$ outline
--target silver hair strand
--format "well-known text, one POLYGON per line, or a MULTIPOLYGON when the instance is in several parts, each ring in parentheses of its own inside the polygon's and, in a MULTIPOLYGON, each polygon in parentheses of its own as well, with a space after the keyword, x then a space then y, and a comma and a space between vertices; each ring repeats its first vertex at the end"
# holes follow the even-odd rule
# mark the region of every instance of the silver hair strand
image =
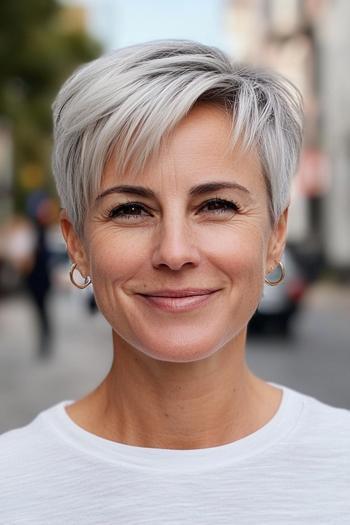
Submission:
POLYGON ((300 93, 290 82, 280 75, 260 69, 235 63, 219 49, 188 40, 161 40, 136 45, 114 51, 79 68, 63 85, 53 105, 54 129, 53 171, 61 202, 78 233, 82 235, 85 216, 92 199, 97 194, 105 164, 111 155, 115 154, 116 169, 122 174, 127 168, 136 173, 142 170, 150 156, 157 151, 163 140, 197 103, 208 102, 222 107, 232 118, 232 146, 240 139, 246 148, 256 147, 263 169, 270 200, 271 220, 276 221, 289 203, 291 180, 297 168, 302 140, 303 114, 300 93))

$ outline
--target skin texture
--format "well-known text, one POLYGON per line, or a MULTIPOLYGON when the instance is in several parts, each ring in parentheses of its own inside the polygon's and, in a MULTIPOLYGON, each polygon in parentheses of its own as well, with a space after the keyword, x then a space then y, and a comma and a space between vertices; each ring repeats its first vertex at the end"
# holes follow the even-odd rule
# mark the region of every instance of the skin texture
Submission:
POLYGON ((285 242, 287 210, 273 226, 268 211, 268 198, 260 162, 255 152, 229 148, 230 119, 222 110, 203 103, 194 108, 163 144, 160 153, 148 163, 142 174, 116 174, 112 159, 106 166, 99 195, 88 212, 83 238, 78 238, 64 211, 60 222, 70 256, 84 276, 90 275, 99 308, 111 326, 113 333, 114 360, 109 374, 92 393, 68 407, 67 412, 76 423, 90 432, 111 440, 137 446, 180 449, 203 448, 232 442, 256 431, 273 417, 281 402, 281 391, 256 377, 247 367, 245 353, 247 323, 253 315, 261 296, 264 278, 280 261, 285 242), (150 304, 139 295, 166 289, 206 288, 218 290, 205 303, 189 311, 165 311, 150 304), (145 197, 110 190, 120 185, 141 186, 153 190, 154 196, 145 197), (198 185, 218 182, 239 185, 233 188, 213 189, 197 195, 190 192, 198 185), (139 204, 120 209, 120 205, 131 202, 139 204))

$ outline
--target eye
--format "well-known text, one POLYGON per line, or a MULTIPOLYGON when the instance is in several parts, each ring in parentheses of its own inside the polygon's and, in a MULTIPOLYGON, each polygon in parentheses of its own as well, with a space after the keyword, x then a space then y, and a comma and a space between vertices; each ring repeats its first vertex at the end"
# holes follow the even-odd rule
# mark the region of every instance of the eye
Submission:
POLYGON ((128 221, 133 221, 145 217, 150 216, 150 213, 146 210, 145 206, 139 203, 135 202, 130 202, 111 208, 107 213, 108 218, 112 219, 116 219, 128 221))
POLYGON ((200 207, 199 212, 209 213, 216 215, 232 215, 235 213, 240 211, 240 206, 236 203, 232 201, 224 199, 214 198, 216 199, 211 199, 207 201, 200 207))

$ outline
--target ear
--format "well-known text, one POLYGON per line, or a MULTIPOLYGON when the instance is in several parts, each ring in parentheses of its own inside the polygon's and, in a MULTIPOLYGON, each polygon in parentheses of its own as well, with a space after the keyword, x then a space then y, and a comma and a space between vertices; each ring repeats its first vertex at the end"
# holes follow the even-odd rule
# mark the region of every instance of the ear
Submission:
POLYGON ((278 263, 281 259, 285 247, 286 241, 287 232, 288 214, 288 206, 281 215, 276 223, 273 228, 269 241, 266 265, 267 274, 274 270, 278 263))
POLYGON ((77 264, 77 268, 81 274, 85 279, 89 274, 89 267, 87 254, 82 239, 78 235, 75 230, 73 225, 68 217, 67 213, 65 209, 63 209, 60 214, 60 225, 63 236, 66 242, 68 255, 72 261, 77 264))

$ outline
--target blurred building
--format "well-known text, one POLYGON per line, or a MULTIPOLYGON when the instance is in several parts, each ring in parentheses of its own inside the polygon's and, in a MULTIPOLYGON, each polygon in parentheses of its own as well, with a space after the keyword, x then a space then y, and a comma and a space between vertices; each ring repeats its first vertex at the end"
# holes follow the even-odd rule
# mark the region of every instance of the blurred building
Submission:
POLYGON ((329 1, 327 13, 324 18, 323 37, 320 42, 322 61, 321 75, 322 95, 321 99, 324 117, 322 129, 325 142, 330 155, 332 171, 332 183, 325 202, 323 221, 325 237, 325 245, 328 257, 331 263, 341 268, 348 269, 350 265, 350 122, 350 73, 349 69, 350 39, 349 23, 350 17, 350 3, 346 0, 329 1))
POLYGON ((350 33, 347 26, 350 14, 350 3, 345 0, 229 0, 226 2, 227 16, 226 29, 232 36, 232 54, 237 60, 270 66, 291 80, 303 94, 306 118, 304 147, 299 170, 293 187, 293 204, 290 211, 290 221, 289 242, 313 262, 350 272, 350 236, 347 230, 350 224, 350 114, 347 110, 350 93, 350 77, 346 67, 346 57, 350 49, 350 33))

